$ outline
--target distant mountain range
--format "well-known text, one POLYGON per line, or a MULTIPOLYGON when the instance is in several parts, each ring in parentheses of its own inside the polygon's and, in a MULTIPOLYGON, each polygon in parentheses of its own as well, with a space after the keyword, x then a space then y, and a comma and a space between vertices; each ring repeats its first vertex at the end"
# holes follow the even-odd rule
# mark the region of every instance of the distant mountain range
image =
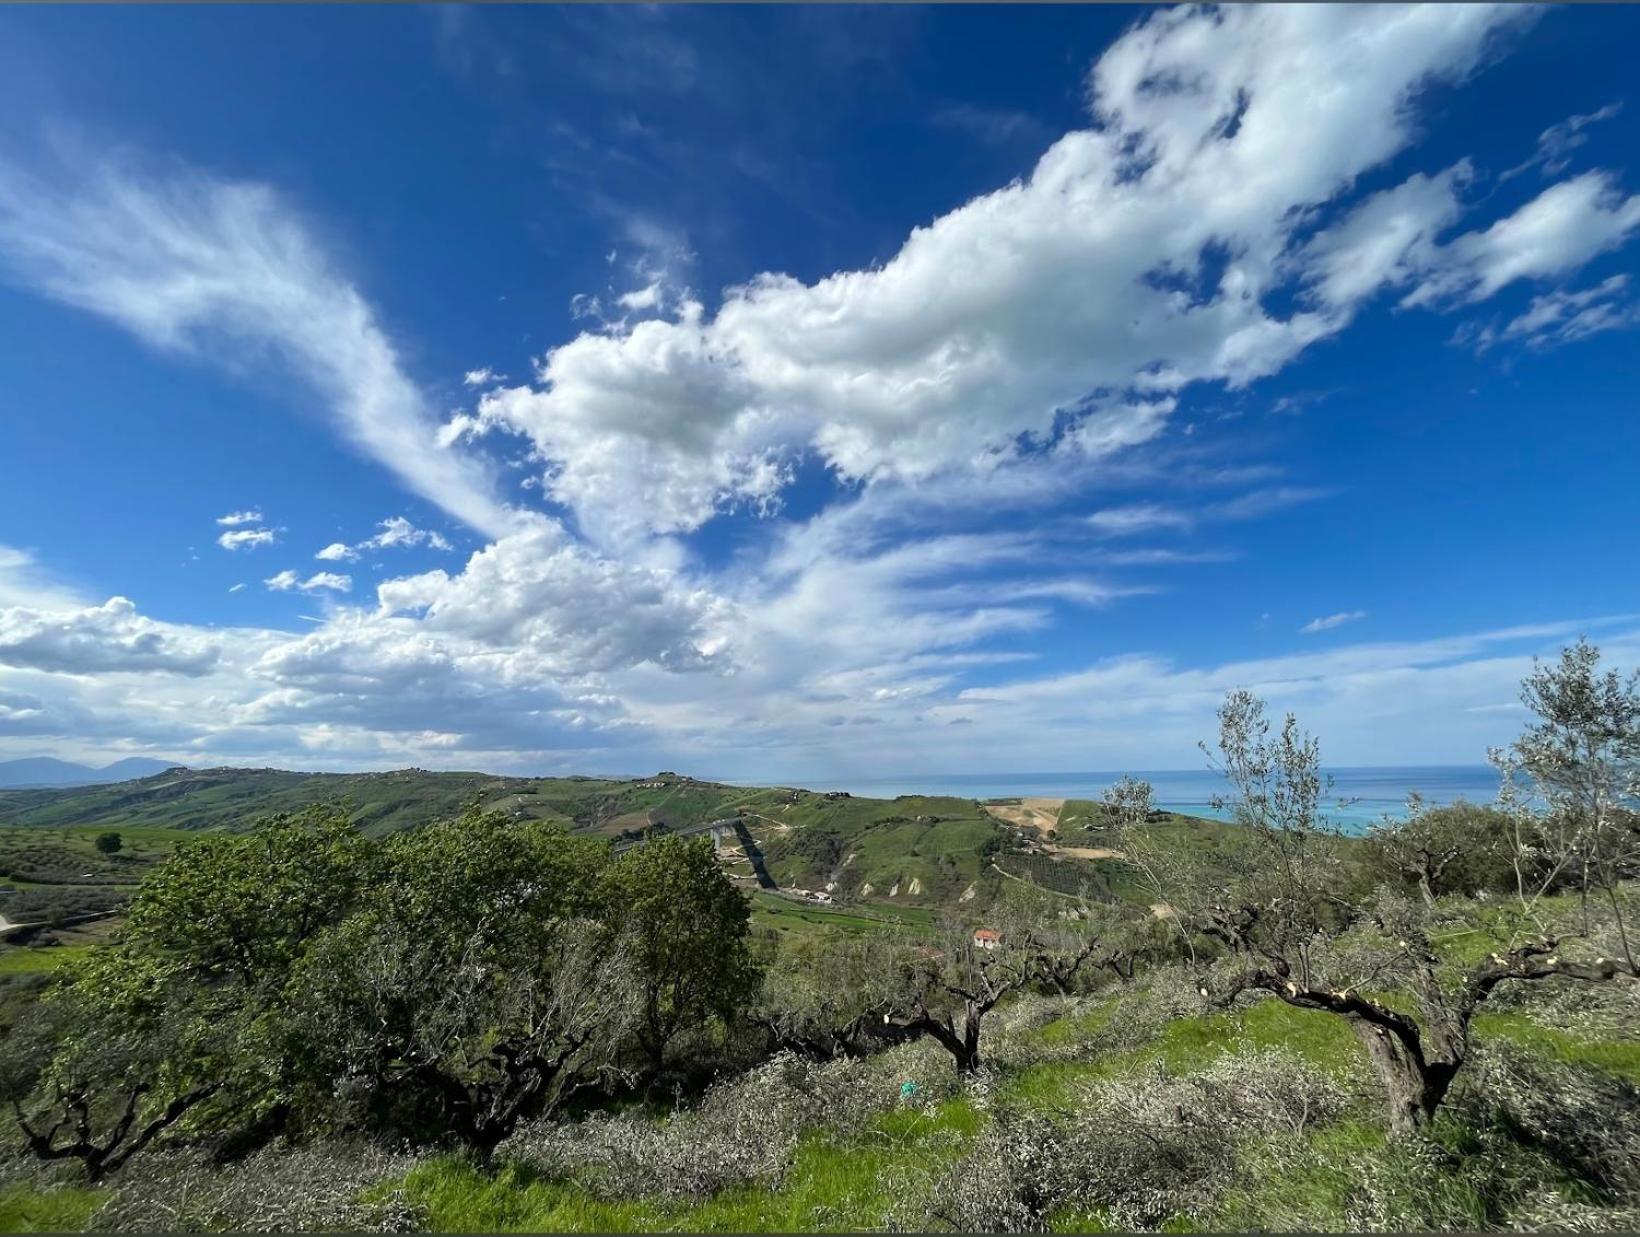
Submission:
POLYGON ((138 757, 122 759, 101 768, 45 757, 0 761, 0 788, 30 788, 63 787, 112 783, 147 777, 177 766, 174 762, 138 757))

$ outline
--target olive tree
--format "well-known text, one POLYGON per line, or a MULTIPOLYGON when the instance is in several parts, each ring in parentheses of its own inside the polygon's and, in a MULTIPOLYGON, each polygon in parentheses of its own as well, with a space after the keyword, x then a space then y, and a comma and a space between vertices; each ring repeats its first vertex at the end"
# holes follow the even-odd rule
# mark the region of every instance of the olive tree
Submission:
POLYGON ((1105 945, 1104 917, 1091 907, 1043 892, 1019 896, 998 905, 984 922, 956 916, 945 920, 938 945, 918 947, 911 967, 916 982, 907 1007, 884 1015, 885 1023, 932 1038, 951 1054, 958 1073, 971 1074, 982 1066, 981 1035, 985 1016, 1010 994, 1035 987, 1065 992, 1080 973, 1101 966, 1121 969, 1123 955, 1105 945))
POLYGON ((1515 886, 1515 852, 1512 842, 1512 821, 1507 813, 1496 807, 1460 802, 1429 808, 1416 793, 1409 798, 1404 819, 1383 821, 1368 832, 1379 869, 1397 881, 1413 883, 1428 906, 1433 907, 1440 896, 1507 891, 1515 886))
POLYGON ((1194 873, 1222 864, 1211 839, 1193 839, 1189 847, 1180 847, 1177 838, 1151 827, 1157 813, 1151 783, 1125 775, 1104 791, 1101 802, 1119 845, 1118 857, 1126 866, 1136 887, 1146 895, 1154 919, 1170 926, 1191 962, 1197 961, 1196 936, 1192 927, 1206 907, 1191 901, 1202 889, 1202 882, 1192 879, 1194 873))
POLYGON ((1556 886, 1577 890, 1584 931, 1588 930, 1591 898, 1604 902, 1616 931, 1624 970, 1637 975, 1634 942, 1621 896, 1622 884, 1640 874, 1640 670, 1626 677, 1615 670, 1600 671, 1600 651, 1585 640, 1563 650, 1557 663, 1536 665, 1523 684, 1521 701, 1536 717, 1510 749, 1490 754, 1504 776, 1504 805, 1514 814, 1519 898, 1526 905, 1556 886), (1524 779, 1531 793, 1522 795, 1518 784, 1524 779))
POLYGON ((921 950, 928 948, 902 932, 885 929, 872 932, 783 939, 763 976, 755 1006, 748 1013, 749 1020, 764 1031, 772 1047, 815 1060, 842 1058, 858 1059, 919 1036, 921 1032, 894 1022, 891 1016, 908 1008, 906 995, 922 982, 917 964, 921 950))
POLYGON ((1326 784, 1315 739, 1301 733, 1291 715, 1273 737, 1261 702, 1246 692, 1232 692, 1220 710, 1219 749, 1242 842, 1223 865, 1178 866, 1170 873, 1187 886, 1178 901, 1193 908, 1190 927, 1226 945, 1236 969, 1222 984, 1204 979, 1202 995, 1226 1006, 1245 993, 1261 991, 1296 1007, 1337 1014, 1354 1030, 1385 1087, 1392 1126, 1420 1128, 1434 1115, 1470 1054, 1470 1024, 1478 1007, 1502 984, 1560 979, 1595 981, 1640 977, 1629 954, 1617 882, 1632 871, 1621 815, 1625 758, 1635 742, 1634 684, 1594 674, 1598 654, 1570 650, 1557 666, 1539 668, 1527 682, 1522 699, 1540 715, 1516 746, 1512 761, 1536 782, 1549 810, 1535 810, 1506 791, 1520 876, 1516 902, 1457 925, 1491 934, 1497 947, 1478 965, 1463 965, 1437 950, 1440 929, 1454 926, 1426 901, 1412 902, 1387 890, 1363 897, 1339 838, 1320 813, 1326 784), (1609 918, 1575 933, 1558 932, 1546 894, 1560 876, 1611 895, 1609 918), (1619 946, 1615 962, 1602 947, 1602 932, 1619 946), (1390 1002, 1375 994, 1395 990, 1409 999, 1390 1002))

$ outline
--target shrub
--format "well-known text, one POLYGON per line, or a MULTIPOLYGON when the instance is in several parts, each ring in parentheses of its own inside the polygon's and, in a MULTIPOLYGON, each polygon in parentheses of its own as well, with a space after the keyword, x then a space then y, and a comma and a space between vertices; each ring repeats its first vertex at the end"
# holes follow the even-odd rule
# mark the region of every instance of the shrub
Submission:
POLYGON ((1596 1069, 1559 1063, 1507 1041, 1496 1041, 1477 1053, 1471 1093, 1465 1097, 1476 1121, 1500 1128, 1516 1141, 1541 1150, 1561 1168, 1614 1198, 1640 1198, 1640 1090, 1630 1083, 1596 1069))
POLYGON ((1066 1196, 1064 1130, 1053 1122, 1039 1115, 1003 1112, 981 1133, 969 1150, 927 1196, 922 1217, 910 1217, 907 1227, 927 1229, 936 1225, 962 1232, 1017 1232, 1046 1230, 1045 1216, 1066 1196))
POLYGON ((1499 809, 1461 801, 1424 810, 1420 805, 1405 822, 1387 822, 1371 830, 1368 846, 1369 864, 1373 872, 1431 899, 1455 893, 1514 892, 1517 887, 1511 816, 1499 809))
POLYGON ((919 1080, 915 1103, 925 1107, 946 1098, 955 1088, 948 1069, 940 1068, 939 1050, 931 1044, 915 1044, 867 1060, 818 1063, 786 1053, 757 1069, 711 1088, 697 1106, 680 1110, 658 1122, 640 1111, 595 1115, 577 1123, 538 1122, 525 1128, 498 1149, 498 1157, 522 1163, 549 1178, 573 1180, 603 1199, 637 1198, 700 1199, 746 1181, 780 1182, 801 1137, 822 1127, 854 1132, 899 1103, 899 1082, 908 1076, 919 1080))
POLYGON ((331 1144, 301 1149, 269 1147, 230 1167, 216 1167, 194 1152, 149 1157, 142 1172, 123 1175, 111 1200, 91 1219, 93 1231, 352 1231, 407 1232, 420 1228, 425 1217, 395 1189, 372 1195, 373 1189, 408 1172, 414 1161, 371 1145, 331 1144))
POLYGON ((1640 1229, 1640 1207, 1602 1207, 1568 1199, 1558 1191, 1549 1190, 1524 1210, 1511 1217, 1508 1228, 1512 1231, 1522 1232, 1591 1233, 1614 1232, 1631 1233, 1640 1229))
POLYGON ((912 1227, 934 1223, 964 1231, 1032 1231, 1047 1228, 1051 1212, 1061 1208, 1096 1214, 1115 1229, 1152 1229, 1178 1216, 1204 1218, 1234 1180, 1240 1146, 1253 1138, 1275 1134, 1301 1134, 1315 1125, 1336 1120, 1354 1100, 1347 1083, 1284 1051, 1243 1047, 1193 1075, 1174 1078, 1161 1070, 1086 1084, 1078 1101, 1056 1120, 1037 1112, 1000 1110, 969 1151, 932 1190, 921 1217, 905 1217, 912 1227))

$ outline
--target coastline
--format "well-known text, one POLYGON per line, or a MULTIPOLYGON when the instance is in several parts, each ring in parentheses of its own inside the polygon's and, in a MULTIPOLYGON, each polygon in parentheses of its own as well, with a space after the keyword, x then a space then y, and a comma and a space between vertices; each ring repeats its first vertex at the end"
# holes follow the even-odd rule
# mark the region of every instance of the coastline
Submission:
MULTIPOLYGON (((1355 833, 1384 818, 1404 819, 1408 795, 1417 791, 1428 806, 1439 806, 1462 799, 1474 803, 1491 803, 1497 795, 1497 775, 1490 766, 1408 766, 1340 767, 1328 771, 1334 782, 1322 813, 1337 826, 1355 833)), ((817 792, 842 791, 862 797, 890 799, 905 795, 947 796, 982 800, 1024 798, 1094 799, 1125 774, 1118 770, 1026 773, 909 775, 889 777, 842 774, 831 777, 754 783, 758 785, 800 785, 817 792)), ((1222 777, 1213 770, 1135 770, 1131 775, 1151 782, 1159 809, 1214 819, 1228 819, 1229 813, 1213 808, 1212 799, 1228 790, 1222 777)), ((752 784, 726 778, 732 784, 752 784)))

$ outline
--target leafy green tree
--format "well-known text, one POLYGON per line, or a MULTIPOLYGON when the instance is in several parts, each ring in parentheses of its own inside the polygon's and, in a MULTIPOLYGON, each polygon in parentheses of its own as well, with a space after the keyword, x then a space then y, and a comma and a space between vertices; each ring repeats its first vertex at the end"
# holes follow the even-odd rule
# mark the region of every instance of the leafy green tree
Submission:
POLYGON ((123 849, 123 839, 120 833, 113 831, 108 831, 100 834, 94 839, 94 846, 99 852, 106 855, 114 855, 123 849))
POLYGON ((374 847, 353 828, 339 806, 326 805, 269 820, 247 835, 211 835, 183 844, 168 863, 147 876, 133 899, 127 924, 116 939, 63 971, 40 1003, 39 1018, 55 1028, 50 1051, 7 1081, 15 1117, 30 1149, 43 1159, 77 1158, 94 1179, 110 1171, 185 1119, 202 1129, 243 1125, 289 1109, 296 1077, 283 1040, 284 990, 295 962, 313 933, 344 916, 370 880, 374 847))
POLYGON ((183 844, 165 865, 147 878, 132 903, 125 939, 132 950, 211 981, 229 979, 265 999, 274 999, 309 940, 322 928, 343 918, 376 876, 379 848, 352 825, 346 809, 338 803, 269 818, 245 835, 212 834, 183 844))
POLYGON ((368 1124, 421 1137, 449 1134, 487 1154, 523 1120, 546 1113, 573 1089, 597 1081, 609 1066, 632 1019, 636 984, 620 945, 598 920, 598 879, 608 851, 600 842, 571 838, 556 826, 473 810, 459 819, 387 839, 377 881, 352 914, 322 933, 296 969, 290 992, 300 1058, 368 1124))
POLYGON ((731 1023, 753 997, 758 982, 748 946, 749 903, 719 865, 709 840, 665 837, 625 852, 606 872, 601 891, 610 927, 629 956, 638 990, 638 1012, 634 1035, 653 1075, 660 1073, 668 1046, 683 1033, 717 1020, 731 1023))

